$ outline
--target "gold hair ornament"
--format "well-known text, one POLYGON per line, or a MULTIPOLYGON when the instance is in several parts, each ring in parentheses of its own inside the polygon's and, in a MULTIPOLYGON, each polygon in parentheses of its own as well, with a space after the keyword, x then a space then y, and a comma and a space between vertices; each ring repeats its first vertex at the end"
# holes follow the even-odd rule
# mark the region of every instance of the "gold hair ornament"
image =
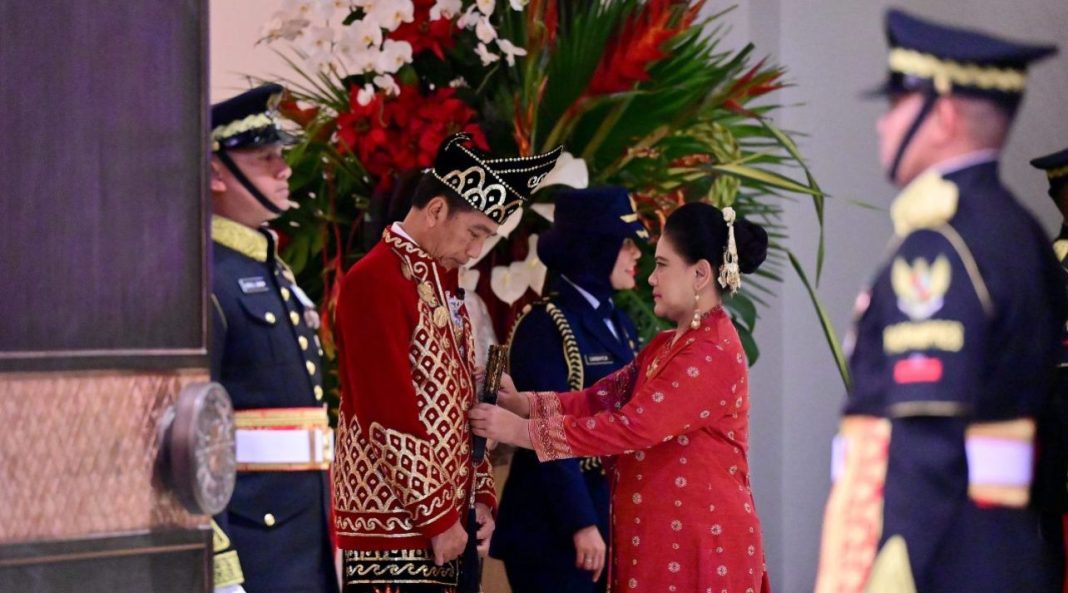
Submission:
POLYGON ((727 248, 724 253, 723 263, 720 269, 718 280, 721 287, 728 289, 733 296, 741 286, 741 276, 735 237, 734 225, 736 214, 733 208, 727 207, 722 210, 724 219, 728 227, 728 237, 727 248))

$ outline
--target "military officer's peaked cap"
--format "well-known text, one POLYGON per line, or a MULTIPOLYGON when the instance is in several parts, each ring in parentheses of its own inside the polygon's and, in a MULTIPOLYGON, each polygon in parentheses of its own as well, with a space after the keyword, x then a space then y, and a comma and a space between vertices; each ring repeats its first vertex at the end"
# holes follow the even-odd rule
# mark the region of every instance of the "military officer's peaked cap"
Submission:
POLYGON ((544 154, 521 157, 498 158, 487 155, 470 146, 471 136, 465 133, 457 133, 446 138, 439 147, 433 166, 427 172, 441 181, 460 198, 498 223, 502 223, 529 198, 545 177, 554 167, 563 147, 558 147, 544 154))
POLYGON ((253 148, 278 143, 290 143, 294 140, 292 136, 281 129, 277 114, 277 107, 283 93, 283 87, 277 84, 265 84, 211 106, 211 127, 212 150, 253 148))
POLYGON ((1045 171, 1050 185, 1050 194, 1053 195, 1058 188, 1068 184, 1068 148, 1058 152, 1031 160, 1030 164, 1036 168, 1045 171))
POLYGON ((619 186, 601 186, 581 189, 566 189, 556 194, 553 221, 553 229, 564 233, 609 235, 637 239, 648 239, 648 232, 640 220, 627 190, 619 186))
POLYGON ((940 95, 958 94, 983 97, 993 100, 1011 111, 1017 106, 1026 86, 1028 65, 1056 53, 1056 46, 1017 43, 977 31, 943 25, 915 17, 896 8, 887 12, 886 33, 890 47, 888 80, 872 94, 891 94, 932 91, 940 95))

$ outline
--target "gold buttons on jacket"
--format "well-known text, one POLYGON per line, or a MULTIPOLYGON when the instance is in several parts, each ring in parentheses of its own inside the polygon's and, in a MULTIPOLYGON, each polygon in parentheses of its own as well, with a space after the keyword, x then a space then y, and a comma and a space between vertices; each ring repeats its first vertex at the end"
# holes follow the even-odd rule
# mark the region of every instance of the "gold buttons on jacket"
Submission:
POLYGON ((307 370, 310 375, 314 375, 316 370, 316 365, 312 362, 310 361, 306 361, 306 366, 307 370))
POLYGON ((281 287, 280 292, 284 300, 287 301, 290 299, 290 291, 285 287, 281 287))
POLYGON ((324 392, 322 387, 318 385, 316 385, 313 390, 316 400, 322 400, 323 396, 324 396, 324 392))
POLYGON ((275 323, 277 319, 275 315, 271 312, 267 312, 266 314, 265 312, 264 318, 269 324, 273 324, 275 323))
POLYGON ((306 351, 309 346, 309 342, 307 338, 303 336, 298 336, 298 342, 302 351, 306 351))
POLYGON ((292 323, 295 326, 299 324, 300 316, 295 312, 290 312, 289 316, 292 323))
POLYGON ((263 521, 266 526, 271 527, 276 524, 276 519, 274 515, 270 513, 264 515, 263 521))

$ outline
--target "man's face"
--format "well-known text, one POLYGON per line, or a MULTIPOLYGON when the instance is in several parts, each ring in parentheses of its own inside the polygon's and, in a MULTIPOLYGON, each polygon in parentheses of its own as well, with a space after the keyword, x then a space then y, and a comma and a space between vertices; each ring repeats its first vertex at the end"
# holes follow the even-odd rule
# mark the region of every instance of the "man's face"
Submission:
MULTIPOLYGON (((878 119, 877 130, 879 137, 879 155, 884 171, 889 172, 906 133, 912 125, 923 104, 923 96, 918 92, 891 96, 889 110, 878 119)), ((923 135, 927 122, 926 120, 911 141, 902 158, 894 182, 904 186, 926 168, 923 157, 923 135)))
MULTIPOLYGON (((254 186, 276 207, 283 211, 290 208, 288 180, 292 172, 282 155, 282 144, 273 144, 262 147, 228 151, 230 157, 254 186)), ((274 219, 277 215, 263 207, 233 175, 231 171, 220 162, 216 161, 217 167, 213 167, 225 187, 224 193, 232 197, 235 206, 264 221, 274 219)))
POLYGON ((495 235, 499 225, 479 211, 462 211, 449 216, 446 214, 433 229, 435 238, 432 256, 448 269, 457 269, 480 254, 486 240, 495 235))

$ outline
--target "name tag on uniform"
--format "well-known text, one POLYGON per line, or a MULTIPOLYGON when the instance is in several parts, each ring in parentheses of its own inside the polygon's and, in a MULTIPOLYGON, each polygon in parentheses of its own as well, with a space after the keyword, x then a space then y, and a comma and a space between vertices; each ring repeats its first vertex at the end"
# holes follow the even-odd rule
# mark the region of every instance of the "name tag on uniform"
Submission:
POLYGON ((239 278, 238 283, 241 289, 244 294, 252 294, 265 292, 269 291, 266 279, 262 277, 249 277, 245 278, 239 278))
POLYGON ((614 361, 613 357, 609 354, 589 354, 583 356, 586 365, 592 366, 612 364, 614 361))

